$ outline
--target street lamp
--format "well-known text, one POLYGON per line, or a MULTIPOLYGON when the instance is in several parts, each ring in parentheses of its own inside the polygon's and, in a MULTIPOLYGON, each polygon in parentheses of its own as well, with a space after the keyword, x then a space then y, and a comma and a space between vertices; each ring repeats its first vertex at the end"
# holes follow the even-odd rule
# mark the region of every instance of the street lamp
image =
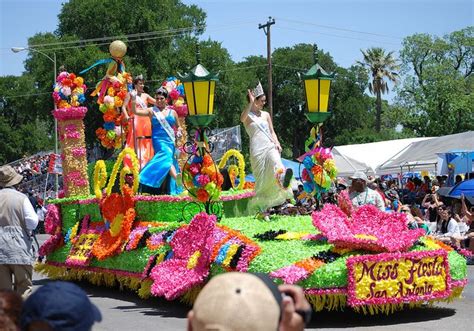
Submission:
MULTIPOLYGON (((44 56, 53 62, 54 68, 54 70, 53 75, 54 73, 53 82, 53 87, 56 82, 57 72, 57 67, 56 54, 57 53, 53 52, 53 58, 41 51, 34 48, 26 47, 12 47, 11 49, 14 53, 18 53, 22 51, 28 50, 34 52, 36 52, 44 56)), ((57 120, 55 117, 54 122, 54 129, 55 135, 54 139, 55 143, 55 147, 54 151, 57 156, 58 152, 58 127, 57 120)), ((56 172, 55 177, 55 191, 56 199, 58 196, 58 192, 59 184, 58 179, 58 175, 56 172)), ((53 102, 54 104, 54 110, 56 111, 57 107, 55 102, 53 102)))
POLYGON ((196 127, 207 127, 215 116, 213 113, 214 103, 215 85, 218 80, 217 74, 210 73, 205 67, 200 64, 200 53, 198 48, 197 55, 197 60, 198 64, 185 75, 180 75, 180 79, 183 83, 189 112, 188 120, 196 127))
POLYGON ((334 78, 334 74, 329 74, 318 64, 317 51, 317 46, 314 44, 314 60, 315 64, 302 76, 304 83, 305 96, 307 108, 306 116, 310 122, 314 124, 318 123, 322 123, 331 116, 331 112, 328 111, 329 93, 331 80, 334 78))

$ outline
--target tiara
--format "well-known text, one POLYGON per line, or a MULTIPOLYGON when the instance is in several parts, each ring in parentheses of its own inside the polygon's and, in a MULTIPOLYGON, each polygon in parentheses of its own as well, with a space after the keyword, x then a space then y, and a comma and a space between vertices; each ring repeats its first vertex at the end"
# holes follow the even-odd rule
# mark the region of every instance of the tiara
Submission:
POLYGON ((257 98, 265 94, 262 86, 260 81, 259 81, 257 86, 253 89, 252 94, 253 94, 255 98, 257 98))

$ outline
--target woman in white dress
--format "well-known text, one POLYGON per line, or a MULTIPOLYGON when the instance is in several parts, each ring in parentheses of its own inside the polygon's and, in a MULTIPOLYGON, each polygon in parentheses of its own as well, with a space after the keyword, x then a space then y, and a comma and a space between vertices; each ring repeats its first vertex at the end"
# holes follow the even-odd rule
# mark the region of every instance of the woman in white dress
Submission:
POLYGON ((253 91, 248 90, 248 95, 249 103, 242 113, 240 119, 244 125, 250 139, 250 161, 256 184, 255 188, 256 196, 250 201, 249 208, 250 213, 263 212, 268 208, 282 204, 293 196, 291 188, 289 186, 293 174, 291 169, 285 169, 281 160, 281 155, 282 148, 274 131, 271 117, 268 113, 262 110, 266 102, 266 98, 260 83, 253 91))

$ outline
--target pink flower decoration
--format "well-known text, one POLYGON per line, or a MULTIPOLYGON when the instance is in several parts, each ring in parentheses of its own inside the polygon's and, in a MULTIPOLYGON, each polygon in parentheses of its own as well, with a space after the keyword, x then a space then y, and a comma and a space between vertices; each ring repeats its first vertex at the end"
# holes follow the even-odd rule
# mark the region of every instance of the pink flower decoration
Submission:
POLYGON ((364 205, 355 211, 350 219, 339 207, 332 204, 326 204, 320 212, 314 212, 312 216, 313 220, 313 225, 321 231, 328 241, 337 247, 368 250, 378 252, 387 252, 406 251, 412 246, 414 242, 424 234, 424 229, 419 229, 411 230, 407 228, 405 215, 397 213, 386 213, 379 210, 374 206, 370 205, 364 205))
POLYGON ((200 187, 203 187, 210 182, 210 180, 209 176, 205 175, 200 175, 199 177, 198 175, 197 181, 200 187))
POLYGON ((192 175, 195 176, 200 172, 201 165, 198 163, 192 163, 189 168, 192 175))
POLYGON ((48 234, 55 234, 58 227, 61 227, 62 223, 61 221, 59 209, 57 205, 53 204, 49 204, 47 208, 47 211, 45 219, 45 232, 48 234))
POLYGON ((216 216, 203 213, 198 213, 192 220, 188 226, 184 226, 178 229, 170 242, 173 252, 173 257, 159 264, 152 269, 151 276, 153 283, 151 289, 151 293, 156 296, 164 296, 167 300, 172 300, 180 296, 193 287, 203 282, 208 275, 213 241, 213 234, 216 223, 216 216), (190 259, 197 256, 195 265, 189 266, 190 259))
POLYGON ((270 273, 270 276, 274 278, 278 278, 282 279, 284 283, 289 284, 294 284, 301 280, 306 278, 308 274, 308 271, 303 268, 293 265, 289 265, 291 266, 284 267, 270 273))
POLYGON ((169 94, 170 98, 173 100, 177 100, 179 97, 179 92, 175 89, 173 89, 169 94))

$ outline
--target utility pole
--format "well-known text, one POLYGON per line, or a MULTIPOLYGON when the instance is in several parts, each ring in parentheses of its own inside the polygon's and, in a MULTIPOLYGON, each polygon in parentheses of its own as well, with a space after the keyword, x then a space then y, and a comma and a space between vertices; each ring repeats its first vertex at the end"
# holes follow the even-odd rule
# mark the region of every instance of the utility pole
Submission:
POLYGON ((267 50, 268 72, 268 87, 267 102, 271 118, 273 118, 273 114, 272 91, 272 71, 271 48, 271 38, 270 29, 271 25, 275 24, 275 19, 270 16, 266 24, 259 24, 259 29, 263 29, 263 30, 267 37, 267 50))

